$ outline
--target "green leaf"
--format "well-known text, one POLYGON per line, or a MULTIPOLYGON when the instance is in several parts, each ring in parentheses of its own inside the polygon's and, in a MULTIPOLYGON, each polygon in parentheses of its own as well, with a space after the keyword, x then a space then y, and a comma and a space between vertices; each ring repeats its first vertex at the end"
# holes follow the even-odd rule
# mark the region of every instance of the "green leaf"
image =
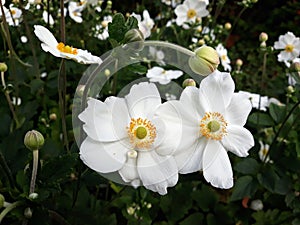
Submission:
POLYGON ((252 114, 248 117, 248 123, 253 127, 257 127, 258 125, 263 126, 273 126, 275 125, 273 119, 267 114, 259 112, 256 112, 252 114))
POLYGON ((279 178, 279 176, 277 175, 272 167, 266 167, 266 169, 261 173, 257 174, 257 178, 260 184, 268 190, 272 192, 276 191, 275 190, 275 184, 276 182, 279 178))
POLYGON ((35 79, 30 82, 31 94, 36 94, 38 91, 39 90, 44 86, 44 81, 43 81, 40 79, 35 79))
POLYGON ((234 187, 233 192, 230 198, 230 201, 233 201, 240 200, 247 196, 250 197, 252 197, 256 191, 258 187, 258 184, 256 180, 254 180, 252 176, 246 175, 247 176, 243 176, 238 179, 234 187))
POLYGON ((216 195, 212 190, 212 189, 208 187, 203 185, 202 189, 200 190, 195 191, 191 193, 191 197, 204 212, 208 212, 211 209, 217 204, 218 200, 218 199, 216 195))
POLYGON ((197 225, 202 224, 202 219, 203 221, 204 217, 202 213, 201 213, 198 212, 194 213, 189 216, 181 222, 180 221, 179 225, 197 225))
POLYGON ((286 107, 284 106, 282 106, 272 103, 269 106, 269 112, 272 118, 277 124, 283 122, 284 118, 285 120, 286 112, 286 107))
POLYGON ((239 172, 243 174, 256 174, 260 166, 260 165, 255 159, 251 158, 247 158, 243 159, 238 163, 237 163, 235 167, 234 166, 235 171, 239 172))

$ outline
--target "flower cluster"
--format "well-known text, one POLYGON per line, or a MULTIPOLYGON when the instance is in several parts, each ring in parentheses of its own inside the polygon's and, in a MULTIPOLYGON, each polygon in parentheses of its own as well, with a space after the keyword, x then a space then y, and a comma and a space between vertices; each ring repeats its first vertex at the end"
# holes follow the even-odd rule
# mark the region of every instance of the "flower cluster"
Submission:
POLYGON ((217 70, 202 80, 199 88, 190 85, 184 89, 179 100, 171 100, 161 104, 161 97, 155 84, 144 82, 132 86, 128 95, 123 98, 115 97, 109 97, 103 102, 92 98, 88 99, 88 106, 79 116, 80 120, 84 122, 83 128, 87 135, 80 147, 80 157, 86 165, 101 174, 110 174, 135 187, 142 185, 148 189, 163 194, 167 194, 167 188, 175 185, 178 180, 178 173, 184 174, 203 171, 204 178, 214 186, 221 188, 231 188, 233 184, 233 174, 227 150, 241 157, 247 156, 249 149, 255 144, 252 134, 243 127, 252 108, 249 99, 244 94, 234 93, 234 83, 229 73, 222 73, 217 70))

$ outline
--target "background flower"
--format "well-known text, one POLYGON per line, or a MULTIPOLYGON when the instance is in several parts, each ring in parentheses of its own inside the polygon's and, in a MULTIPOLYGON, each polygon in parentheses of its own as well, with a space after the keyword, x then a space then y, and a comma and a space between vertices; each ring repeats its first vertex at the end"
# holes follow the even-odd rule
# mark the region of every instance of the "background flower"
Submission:
POLYGON ((146 76, 151 79, 148 79, 152 82, 159 82, 159 83, 164 85, 169 83, 172 79, 176 79, 183 75, 183 72, 179 70, 166 70, 160 67, 157 67, 157 66, 148 70, 146 76))

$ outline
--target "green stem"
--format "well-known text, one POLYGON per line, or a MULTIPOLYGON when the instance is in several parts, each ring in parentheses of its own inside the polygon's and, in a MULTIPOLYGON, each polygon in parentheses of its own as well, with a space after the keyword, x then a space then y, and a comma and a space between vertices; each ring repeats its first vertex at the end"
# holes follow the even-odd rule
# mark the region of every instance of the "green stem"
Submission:
POLYGON ((29 194, 30 194, 34 193, 36 180, 38 166, 39 150, 34 150, 33 153, 33 164, 32 173, 30 185, 30 189, 29 194))
POLYGON ((13 176, 11 171, 7 164, 5 159, 1 151, 0 152, 0 165, 3 169, 6 174, 6 175, 11 186, 11 187, 15 187, 15 184, 13 176))
POLYGON ((292 108, 289 112, 287 116, 286 116, 284 121, 283 121, 274 138, 273 139, 271 144, 270 145, 269 150, 267 154, 264 159, 264 163, 266 163, 266 160, 269 155, 271 150, 275 144, 275 143, 277 140, 277 139, 283 128, 294 111, 296 109, 297 109, 300 104, 300 101, 298 101, 292 108))
POLYGON ((17 201, 13 203, 8 205, 0 214, 0 225, 3 219, 8 213, 22 203, 19 201, 17 201))

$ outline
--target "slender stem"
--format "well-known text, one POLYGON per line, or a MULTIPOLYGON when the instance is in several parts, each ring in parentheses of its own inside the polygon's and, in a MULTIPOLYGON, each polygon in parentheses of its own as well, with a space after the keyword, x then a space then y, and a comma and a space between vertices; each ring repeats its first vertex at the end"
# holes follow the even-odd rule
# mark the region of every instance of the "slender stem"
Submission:
POLYGON ((33 153, 33 162, 32 175, 30 185, 30 189, 29 194, 30 194, 34 193, 36 180, 38 165, 38 161, 39 155, 38 157, 39 151, 40 150, 34 150, 33 153))
POLYGON ((13 176, 11 171, 7 164, 5 159, 1 151, 0 152, 0 166, 2 167, 6 174, 9 182, 12 187, 15 187, 15 184, 13 176))
POLYGON ((7 206, 0 214, 0 225, 3 219, 8 213, 22 203, 19 201, 17 201, 7 206))
POLYGON ((187 55, 191 56, 191 57, 195 55, 196 54, 192 51, 188 49, 181 46, 166 42, 158 41, 153 41, 149 40, 148 42, 148 39, 145 43, 145 45, 149 46, 154 45, 160 47, 165 47, 175 49, 187 55))
POLYGON ((266 156, 265 157, 264 163, 266 163, 266 160, 269 155, 271 150, 275 144, 276 141, 283 128, 294 111, 296 109, 297 109, 300 104, 300 101, 298 101, 292 108, 289 112, 285 119, 282 123, 274 138, 273 139, 271 144, 270 145, 269 150, 266 156))
POLYGON ((1 79, 2 85, 4 89, 4 94, 6 98, 8 104, 14 120, 16 124, 16 127, 19 128, 20 126, 20 124, 15 112, 9 93, 6 89, 6 85, 4 76, 4 72, 1 72, 1 79))
MULTIPOLYGON (((261 87, 260 87, 262 91, 264 88, 264 77, 266 76, 266 72, 267 58, 268 53, 266 53, 268 52, 264 53, 263 59, 263 63, 262 74, 260 82, 261 83, 261 87)), ((261 95, 259 95, 258 111, 259 109, 260 111, 261 101, 261 95)), ((259 125, 259 122, 260 114, 258 114, 257 119, 257 125, 259 125)))

